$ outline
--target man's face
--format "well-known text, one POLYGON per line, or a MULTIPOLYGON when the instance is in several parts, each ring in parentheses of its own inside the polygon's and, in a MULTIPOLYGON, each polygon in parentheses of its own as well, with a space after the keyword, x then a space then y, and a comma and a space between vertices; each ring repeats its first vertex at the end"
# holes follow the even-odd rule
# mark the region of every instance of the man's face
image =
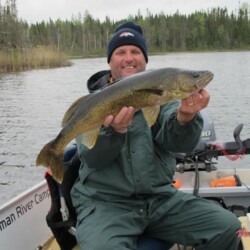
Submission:
POLYGON ((132 45, 126 45, 116 48, 113 52, 110 61, 109 65, 110 67, 112 76, 114 80, 130 75, 144 71, 146 68, 146 61, 144 56, 140 48, 137 47, 132 45))

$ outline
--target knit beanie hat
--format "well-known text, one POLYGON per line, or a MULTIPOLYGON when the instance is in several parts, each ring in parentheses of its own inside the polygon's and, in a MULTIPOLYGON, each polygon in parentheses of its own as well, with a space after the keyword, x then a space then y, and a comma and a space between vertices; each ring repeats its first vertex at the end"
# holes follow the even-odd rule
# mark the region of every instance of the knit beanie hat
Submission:
POLYGON ((147 46, 144 38, 142 28, 137 24, 133 22, 127 22, 123 24, 122 24, 115 29, 115 32, 108 45, 107 56, 107 60, 109 64, 110 60, 112 54, 115 49, 121 46, 126 45, 133 45, 139 47, 142 51, 144 55, 146 62, 148 62, 147 50, 147 46))

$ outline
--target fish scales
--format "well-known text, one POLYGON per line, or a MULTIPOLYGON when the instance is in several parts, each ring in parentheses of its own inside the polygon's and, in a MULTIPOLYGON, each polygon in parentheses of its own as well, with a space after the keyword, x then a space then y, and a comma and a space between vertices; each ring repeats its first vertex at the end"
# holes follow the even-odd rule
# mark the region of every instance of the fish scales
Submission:
POLYGON ((82 135, 82 141, 86 146, 90 148, 94 146, 101 127, 105 119, 109 115, 116 115, 120 111, 122 107, 128 106, 132 106, 137 109, 142 109, 145 118, 151 127, 157 119, 161 105, 171 101, 184 98, 205 87, 213 78, 213 74, 208 71, 197 71, 173 68, 163 68, 161 69, 149 70, 123 78, 115 82, 101 91, 80 98, 72 104, 65 114, 62 124, 62 128, 57 137, 45 145, 39 153, 36 161, 36 165, 41 165, 50 168, 54 177, 61 183, 63 179, 63 157, 65 148, 77 135, 82 135))

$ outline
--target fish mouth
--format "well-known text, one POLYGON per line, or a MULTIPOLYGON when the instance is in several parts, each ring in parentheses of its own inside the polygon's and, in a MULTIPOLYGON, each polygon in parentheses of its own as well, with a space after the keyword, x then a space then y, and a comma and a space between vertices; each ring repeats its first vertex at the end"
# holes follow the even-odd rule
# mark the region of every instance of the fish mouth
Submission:
POLYGON ((209 82, 214 78, 214 74, 210 72, 207 72, 207 81, 209 82))
POLYGON ((195 85, 198 90, 200 90, 204 88, 214 77, 214 74, 209 71, 205 71, 200 78, 196 83, 195 85))

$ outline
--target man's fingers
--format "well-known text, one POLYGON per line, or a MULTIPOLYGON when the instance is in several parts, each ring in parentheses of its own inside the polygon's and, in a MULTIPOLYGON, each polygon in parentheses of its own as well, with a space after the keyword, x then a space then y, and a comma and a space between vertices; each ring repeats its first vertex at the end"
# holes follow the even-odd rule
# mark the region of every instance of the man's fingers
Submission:
POLYGON ((134 108, 132 107, 123 107, 116 117, 114 118, 113 123, 114 124, 118 125, 119 124, 127 125, 127 127, 129 122, 129 125, 134 114, 134 108))
POLYGON ((106 127, 111 126, 116 130, 118 130, 126 128, 130 125, 135 112, 135 109, 132 107, 123 107, 120 111, 116 116, 110 115, 106 118, 103 124, 106 127))
POLYGON ((113 115, 109 115, 108 118, 107 116, 103 123, 103 126, 108 127, 110 126, 114 118, 113 115))

